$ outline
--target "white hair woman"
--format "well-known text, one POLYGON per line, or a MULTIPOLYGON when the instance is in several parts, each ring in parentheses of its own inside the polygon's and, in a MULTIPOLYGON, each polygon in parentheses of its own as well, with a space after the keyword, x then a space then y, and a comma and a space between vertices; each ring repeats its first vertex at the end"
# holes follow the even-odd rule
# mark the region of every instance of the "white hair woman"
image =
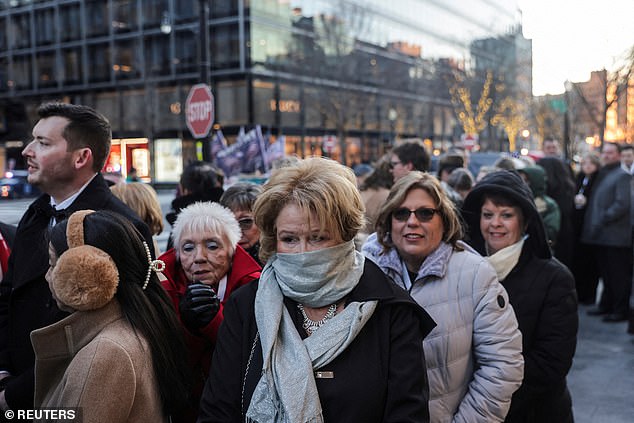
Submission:
POLYGON ((223 307, 230 295, 239 287, 259 278, 261 268, 255 260, 238 245, 241 235, 240 227, 233 214, 230 210, 216 203, 206 202, 197 202, 186 207, 179 214, 172 231, 175 246, 158 259, 165 261, 166 267, 164 272, 166 279, 162 282, 175 307, 186 332, 193 374, 200 377, 194 381, 193 402, 190 414, 182 421, 195 421, 200 394, 209 369, 211 357, 217 340, 218 330, 223 320, 223 307))

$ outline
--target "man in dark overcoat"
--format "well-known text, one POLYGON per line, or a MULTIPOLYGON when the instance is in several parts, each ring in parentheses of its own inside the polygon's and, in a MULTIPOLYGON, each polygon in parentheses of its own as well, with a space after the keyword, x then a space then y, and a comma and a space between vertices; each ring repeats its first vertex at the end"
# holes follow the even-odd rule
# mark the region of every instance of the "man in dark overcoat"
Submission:
POLYGON ((604 315, 603 320, 609 322, 625 321, 629 313, 629 302, 632 286, 633 268, 631 214, 631 175, 621 169, 619 144, 606 142, 603 146, 601 157, 603 166, 599 173, 587 206, 581 242, 593 245, 604 288, 598 308, 587 311, 591 315, 604 315))

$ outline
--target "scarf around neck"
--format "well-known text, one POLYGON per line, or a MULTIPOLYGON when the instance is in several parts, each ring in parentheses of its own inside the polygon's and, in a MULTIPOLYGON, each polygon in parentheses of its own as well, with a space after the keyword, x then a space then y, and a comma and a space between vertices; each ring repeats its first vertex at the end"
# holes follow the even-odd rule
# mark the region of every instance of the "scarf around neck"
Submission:
POLYGON ((503 281, 515 266, 519 260, 524 242, 529 236, 525 235, 516 243, 506 247, 487 257, 486 257, 496 272, 499 281, 503 281))
POLYGON ((306 339, 302 340, 284 303, 284 296, 311 307, 322 307, 339 301, 352 291, 362 277, 365 257, 354 249, 354 242, 350 241, 336 246, 307 253, 291 254, 274 254, 263 269, 255 299, 255 316, 262 347, 263 362, 262 375, 254 391, 246 416, 248 422, 320 423, 324 421, 313 371, 331 362, 351 344, 375 310, 378 301, 353 302, 306 339))

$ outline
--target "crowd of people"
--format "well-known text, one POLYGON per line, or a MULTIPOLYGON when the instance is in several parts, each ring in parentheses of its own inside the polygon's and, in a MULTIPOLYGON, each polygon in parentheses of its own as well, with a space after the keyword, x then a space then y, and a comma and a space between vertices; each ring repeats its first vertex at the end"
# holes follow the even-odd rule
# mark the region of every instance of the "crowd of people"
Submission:
POLYGON ((44 193, 31 204, 16 228, 0 223, 0 410, 79 408, 84 422, 542 422, 573 423, 572 400, 566 381, 575 354, 579 303, 608 323, 629 321, 628 331, 634 333, 630 307, 633 259, 632 150, 622 153, 619 144, 603 143, 601 157, 592 152, 583 157, 579 171, 573 172, 553 140, 544 141, 544 157, 535 162, 508 157, 472 176, 467 169, 468 156, 458 150, 441 157, 437 174, 430 173, 430 155, 423 144, 405 141, 375 163, 347 167, 327 158, 288 159, 277 165, 264 185, 240 183, 225 187, 223 174, 211 163, 196 161, 186 165, 167 220, 171 227, 166 252, 152 238, 166 229, 157 195, 151 186, 135 179, 108 185, 101 172, 113 138, 108 120, 90 107, 49 102, 40 106, 32 140, 23 151, 31 182, 44 193))

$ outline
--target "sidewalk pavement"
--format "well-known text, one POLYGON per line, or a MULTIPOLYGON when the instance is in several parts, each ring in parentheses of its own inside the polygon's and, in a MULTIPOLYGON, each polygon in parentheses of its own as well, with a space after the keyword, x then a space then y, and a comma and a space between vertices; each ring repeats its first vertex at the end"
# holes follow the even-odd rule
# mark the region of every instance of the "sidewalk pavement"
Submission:
POLYGON ((627 334, 627 323, 603 323, 600 316, 586 316, 589 307, 579 305, 579 328, 577 348, 573 364, 568 376, 568 384, 572 397, 575 423, 634 423, 634 335, 627 334))

